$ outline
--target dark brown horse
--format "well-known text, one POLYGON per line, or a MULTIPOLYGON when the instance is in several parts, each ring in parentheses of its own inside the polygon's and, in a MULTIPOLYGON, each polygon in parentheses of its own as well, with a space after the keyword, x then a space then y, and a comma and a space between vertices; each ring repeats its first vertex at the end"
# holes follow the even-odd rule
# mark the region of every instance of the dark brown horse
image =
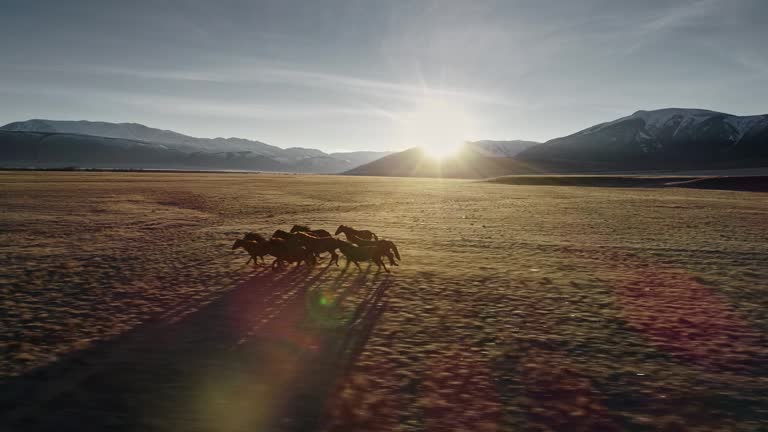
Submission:
POLYGON ((380 247, 385 251, 384 254, 388 259, 391 265, 398 266, 394 258, 395 257, 401 261, 401 258, 397 247, 393 241, 381 239, 377 240, 366 240, 350 233, 344 233, 348 240, 348 241, 359 246, 373 246, 380 247))
POLYGON ((260 257, 263 263, 265 263, 264 256, 270 253, 270 248, 268 242, 259 242, 251 240, 241 239, 237 239, 234 243, 231 250, 242 248, 249 253, 250 257, 246 264, 248 264, 252 259, 256 265, 260 257))
POLYGON ((289 232, 293 233, 302 232, 306 232, 314 235, 317 237, 332 237, 329 231, 321 229, 312 230, 308 226, 298 225, 294 225, 289 232))
MULTIPOLYGON (((273 233, 272 238, 275 239, 280 239, 284 240, 293 245, 305 245, 304 241, 298 234, 300 233, 291 233, 278 229, 273 233)), ((319 253, 313 252, 316 258, 320 258, 319 253)))
POLYGON ((336 231, 334 235, 338 235, 343 232, 345 235, 352 234, 360 238, 367 240, 378 240, 378 236, 371 231, 367 230, 355 230, 354 228, 344 225, 340 225, 336 231))
POLYGON ((305 246, 296 242, 279 238, 272 238, 267 243, 269 246, 269 253, 276 258, 272 265, 272 269, 276 272, 278 268, 283 268, 283 262, 296 263, 296 269, 304 262, 309 266, 314 266, 316 262, 313 252, 305 246))
POLYGON ((384 254, 381 246, 357 246, 344 240, 336 239, 337 246, 342 253, 347 258, 347 267, 350 262, 353 263, 361 270, 359 262, 372 261, 376 264, 379 270, 383 267, 385 271, 389 273, 389 270, 381 259, 384 254))
POLYGON ((331 260, 329 261, 328 266, 334 263, 338 266, 339 255, 334 251, 338 248, 335 238, 330 236, 328 237, 321 237, 315 236, 307 232, 296 232, 296 237, 317 256, 321 253, 329 252, 331 256, 331 260))

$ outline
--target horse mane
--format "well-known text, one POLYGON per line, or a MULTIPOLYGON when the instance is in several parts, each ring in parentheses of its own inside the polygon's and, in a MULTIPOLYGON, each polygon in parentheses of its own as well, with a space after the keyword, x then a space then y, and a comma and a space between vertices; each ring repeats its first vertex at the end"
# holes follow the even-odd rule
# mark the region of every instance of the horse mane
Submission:
POLYGON ((294 234, 299 236, 311 238, 315 239, 320 238, 312 233, 312 232, 299 231, 295 233, 294 234))
POLYGON ((306 225, 300 225, 296 224, 292 227, 291 232, 306 232, 311 231, 310 227, 306 225))

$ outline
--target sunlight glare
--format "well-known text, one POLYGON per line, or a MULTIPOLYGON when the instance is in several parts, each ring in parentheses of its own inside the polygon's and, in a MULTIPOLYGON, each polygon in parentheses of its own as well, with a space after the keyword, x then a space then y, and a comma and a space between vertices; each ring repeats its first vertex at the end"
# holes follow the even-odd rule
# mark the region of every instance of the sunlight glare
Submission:
POLYGON ((457 155, 463 147, 463 143, 471 138, 474 129, 472 120, 468 113, 459 106, 451 103, 435 99, 431 99, 424 102, 421 106, 402 117, 402 129, 404 145, 408 147, 420 147, 427 156, 439 160, 449 158, 457 155))

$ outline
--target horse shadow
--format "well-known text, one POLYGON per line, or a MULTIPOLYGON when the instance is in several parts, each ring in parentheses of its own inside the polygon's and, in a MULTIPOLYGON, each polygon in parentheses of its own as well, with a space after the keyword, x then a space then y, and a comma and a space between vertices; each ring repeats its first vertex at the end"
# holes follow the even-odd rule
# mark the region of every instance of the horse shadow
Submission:
POLYGON ((184 304, 120 336, 64 358, 52 364, 0 382, 0 423, 10 431, 185 430, 195 429, 310 430, 322 424, 324 400, 332 393, 336 381, 359 355, 387 304, 386 294, 391 278, 368 280, 368 273, 354 274, 341 269, 336 273, 327 268, 291 270, 276 273, 264 268, 254 270, 251 277, 220 295, 205 299, 203 306, 192 302, 184 304), (309 298, 319 289, 339 293, 328 308, 336 311, 355 293, 367 288, 364 298, 332 328, 314 326, 309 314, 309 298))

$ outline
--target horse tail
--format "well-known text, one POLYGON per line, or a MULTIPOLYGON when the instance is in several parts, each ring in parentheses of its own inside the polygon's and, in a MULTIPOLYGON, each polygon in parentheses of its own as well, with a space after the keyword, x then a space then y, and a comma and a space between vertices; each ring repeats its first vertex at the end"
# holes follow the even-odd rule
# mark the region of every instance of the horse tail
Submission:
POLYGON ((391 241, 389 242, 391 247, 396 257, 400 262, 401 260, 401 258, 398 250, 397 247, 394 242, 391 241))

